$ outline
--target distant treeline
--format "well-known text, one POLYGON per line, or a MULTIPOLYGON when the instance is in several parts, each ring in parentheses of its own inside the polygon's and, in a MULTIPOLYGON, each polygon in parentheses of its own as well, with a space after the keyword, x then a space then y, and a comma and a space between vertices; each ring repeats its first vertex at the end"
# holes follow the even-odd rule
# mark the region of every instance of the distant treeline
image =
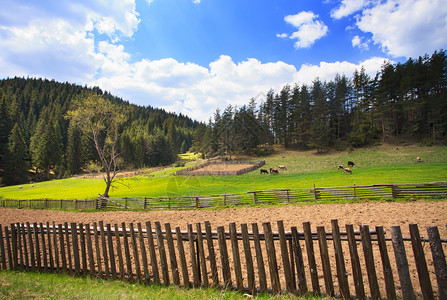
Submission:
POLYGON ((98 155, 91 140, 81 134, 80 130, 71 124, 67 116, 67 111, 71 110, 75 101, 81 101, 87 93, 96 93, 122 108, 126 119, 121 129, 119 149, 121 154, 120 168, 136 168, 169 164, 175 161, 178 153, 187 151, 192 146, 192 138, 199 123, 185 116, 172 114, 160 109, 134 105, 103 91, 97 87, 89 88, 72 84, 40 79, 15 77, 0 81, 0 185, 16 184, 32 180, 39 180, 79 173, 90 170, 100 170, 98 155))
POLYGON ((199 126, 193 147, 195 151, 204 153, 210 156, 237 153, 250 153, 261 145, 280 143, 287 147, 324 151, 331 148, 359 147, 374 144, 399 141, 420 142, 425 144, 446 143, 447 139, 447 58, 444 49, 416 59, 408 59, 406 63, 393 64, 385 62, 374 78, 369 77, 363 68, 356 70, 351 79, 344 75, 338 75, 330 82, 323 82, 317 78, 311 85, 285 85, 279 93, 271 90, 267 93, 266 100, 258 107, 253 98, 248 106, 237 107, 229 106, 222 112, 218 109, 208 125, 199 126))

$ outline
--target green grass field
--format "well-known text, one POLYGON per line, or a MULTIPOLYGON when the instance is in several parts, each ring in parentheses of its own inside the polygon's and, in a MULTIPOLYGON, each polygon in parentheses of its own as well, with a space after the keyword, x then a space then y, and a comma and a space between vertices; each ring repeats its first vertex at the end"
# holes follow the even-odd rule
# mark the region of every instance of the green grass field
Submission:
MULTIPOLYGON (((0 299, 176 299, 180 300, 185 299, 248 299, 243 294, 233 291, 223 291, 216 289, 184 289, 174 286, 169 287, 154 285, 131 284, 119 281, 107 281, 85 277, 73 277, 62 274, 49 274, 29 273, 9 271, 0 271, 0 299)), ((280 300, 297 299, 326 299, 319 297, 312 297, 312 296, 300 298, 292 295, 274 296, 266 294, 256 296, 257 299, 276 299, 280 300)))
MULTIPOLYGON (((182 168, 170 168, 137 176, 119 179, 109 195, 114 198, 143 196, 188 195, 206 195, 244 192, 258 190, 266 190, 280 188, 312 188, 314 184, 319 187, 401 183, 417 183, 437 181, 447 181, 447 147, 443 146, 422 147, 416 146, 392 146, 388 145, 355 150, 322 154, 317 154, 313 151, 278 150, 275 154, 267 157, 251 157, 252 160, 266 160, 267 164, 263 168, 277 167, 279 164, 288 166, 288 171, 280 171, 280 175, 260 175, 258 170, 238 176, 174 176, 175 172, 182 168), (348 159, 355 162, 352 175, 346 175, 341 171, 336 170, 339 163, 346 166, 348 159), (418 156, 422 158, 422 163, 415 162, 418 156)), ((56 199, 93 199, 103 192, 105 185, 103 179, 89 179, 69 178, 60 180, 29 184, 0 188, 0 198, 23 199, 51 198, 56 199)), ((186 166, 199 162, 195 161, 186 166)), ((184 156, 186 160, 191 156, 184 156)))

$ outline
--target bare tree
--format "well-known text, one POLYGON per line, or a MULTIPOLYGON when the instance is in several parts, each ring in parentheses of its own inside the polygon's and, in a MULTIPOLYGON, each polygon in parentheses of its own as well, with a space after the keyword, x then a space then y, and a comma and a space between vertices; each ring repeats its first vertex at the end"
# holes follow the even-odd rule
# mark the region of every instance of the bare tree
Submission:
POLYGON ((125 122, 125 117, 118 106, 103 98, 102 96, 95 93, 90 93, 85 97, 76 103, 75 108, 67 113, 67 117, 90 139, 92 140, 98 153, 102 166, 105 172, 103 177, 106 184, 105 192, 100 196, 104 199, 100 206, 103 207, 107 204, 107 199, 109 196, 109 191, 113 181, 118 172, 118 159, 120 155, 118 151, 118 143, 120 135, 120 126, 125 122))

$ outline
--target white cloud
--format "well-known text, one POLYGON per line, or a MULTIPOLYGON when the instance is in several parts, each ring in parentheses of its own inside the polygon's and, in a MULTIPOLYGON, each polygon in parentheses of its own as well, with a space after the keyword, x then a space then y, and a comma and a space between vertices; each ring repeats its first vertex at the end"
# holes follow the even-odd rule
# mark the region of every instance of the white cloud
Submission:
MULTIPOLYGON (((251 98, 264 94, 272 88, 277 92, 286 84, 311 84, 316 77, 328 81, 334 79, 336 74, 344 74, 350 78, 355 70, 364 66, 367 72, 372 78, 380 69, 386 59, 377 57, 366 60, 357 64, 348 62, 322 62, 318 65, 304 65, 298 70, 293 66, 280 61, 269 63, 262 63, 258 60, 253 58, 240 62, 236 62, 229 56, 223 55, 205 67, 190 63, 181 63, 171 58, 151 61, 147 60, 142 60, 133 64, 127 64, 127 69, 122 69, 120 73, 111 73, 107 76, 103 76, 92 83, 125 99, 132 99, 132 102, 141 105, 149 105, 163 108, 169 111, 186 114, 193 118, 206 122, 214 113, 217 107, 224 109, 227 105, 240 106, 247 104, 251 98)), ((116 64, 121 66, 118 60, 116 64)))
POLYGON ((109 1, 99 0, 95 1, 85 0, 74 2, 67 0, 51 1, 51 3, 30 1, 26 2, 8 1, 6 8, 0 12, 0 71, 0 77, 17 76, 30 76, 54 78, 63 81, 69 81, 83 84, 92 80, 100 68, 110 71, 110 61, 116 60, 117 51, 123 53, 122 46, 117 45, 113 53, 111 44, 107 52, 103 43, 98 43, 98 49, 95 49, 95 30, 109 38, 109 42, 117 42, 123 37, 132 37, 138 26, 139 21, 134 0, 117 0, 109 1))
POLYGON ((331 63, 326 62, 322 62, 318 65, 312 65, 306 64, 302 65, 299 71, 295 74, 294 79, 297 82, 309 84, 317 77, 323 81, 329 81, 334 79, 336 74, 345 75, 348 77, 352 76, 356 69, 359 70, 363 66, 367 74, 372 77, 379 71, 386 60, 385 58, 374 57, 356 64, 347 61, 339 62, 339 61, 331 63))
POLYGON ((336 8, 331 11, 331 17, 335 19, 340 19, 344 17, 346 17, 356 12, 361 10, 365 7, 369 5, 371 2, 371 0, 342 0, 340 6, 336 8))
POLYGON ((275 35, 279 38, 287 38, 288 36, 288 34, 287 33, 283 33, 281 34, 277 34, 275 35))
POLYGON ((285 21, 293 26, 299 30, 293 32, 290 36, 291 39, 298 39, 295 43, 295 48, 308 48, 313 45, 315 41, 326 35, 328 28, 322 21, 316 20, 319 17, 312 12, 304 11, 300 13, 295 15, 289 15, 284 18, 285 21))
POLYGON ((384 52, 396 57, 416 57, 425 53, 430 53, 441 48, 445 48, 447 44, 447 6, 444 0, 389 0, 385 2, 381 2, 375 6, 364 10, 357 22, 357 27, 364 32, 371 33, 373 42, 381 47, 384 52))
POLYGON ((352 42, 352 46, 355 47, 356 47, 362 50, 368 50, 369 48, 369 40, 365 41, 363 41, 363 38, 357 35, 353 37, 352 42))
POLYGON ((284 84, 293 82, 293 77, 296 72, 296 67, 282 62, 268 63, 264 64, 254 58, 236 64, 229 56, 223 55, 208 65, 208 69, 192 63, 181 63, 171 58, 151 61, 144 60, 128 65, 128 69, 119 73, 110 73, 110 76, 104 76, 91 83, 125 99, 131 99, 134 103, 164 108, 170 111, 186 114, 194 118, 205 121, 212 115, 217 107, 224 108, 229 104, 241 106, 248 103, 251 98, 272 88, 278 89, 284 84))

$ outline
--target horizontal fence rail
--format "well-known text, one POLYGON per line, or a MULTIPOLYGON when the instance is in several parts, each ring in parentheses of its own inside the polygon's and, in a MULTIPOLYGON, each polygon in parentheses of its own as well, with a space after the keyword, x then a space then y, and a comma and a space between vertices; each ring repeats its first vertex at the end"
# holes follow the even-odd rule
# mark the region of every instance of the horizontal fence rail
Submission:
POLYGON ((400 226, 392 226, 387 236, 382 225, 371 228, 367 225, 360 225, 358 230, 348 223, 343 231, 336 220, 332 220, 330 231, 321 225, 312 230, 310 222, 304 222, 300 231, 294 226, 287 231, 282 221, 277 222, 275 232, 270 223, 248 225, 229 223, 227 231, 223 225, 213 230, 209 222, 190 224, 185 228, 171 228, 170 224, 151 223, 105 224, 101 221, 93 224, 71 223, 58 224, 16 223, 0 227, 0 268, 4 270, 14 270, 63 273, 152 284, 174 285, 186 287, 216 287, 233 289, 252 294, 267 292, 277 294, 286 292, 299 295, 310 294, 334 296, 345 298, 402 299, 447 299, 447 270, 445 252, 447 239, 441 239, 438 227, 426 227, 427 237, 422 237, 416 224, 409 224, 410 237, 403 237, 400 226))
POLYGON ((139 209, 187 209, 213 207, 232 205, 236 206, 266 204, 296 203, 348 199, 391 199, 410 198, 447 197, 447 182, 433 182, 429 183, 403 184, 389 184, 335 187, 315 187, 311 189, 276 189, 264 191, 251 191, 243 193, 203 196, 173 196, 122 198, 101 198, 90 200, 65 200, 43 199, 22 200, 10 199, 0 199, 0 207, 11 208, 38 208, 61 209, 95 209, 102 208, 139 209))

